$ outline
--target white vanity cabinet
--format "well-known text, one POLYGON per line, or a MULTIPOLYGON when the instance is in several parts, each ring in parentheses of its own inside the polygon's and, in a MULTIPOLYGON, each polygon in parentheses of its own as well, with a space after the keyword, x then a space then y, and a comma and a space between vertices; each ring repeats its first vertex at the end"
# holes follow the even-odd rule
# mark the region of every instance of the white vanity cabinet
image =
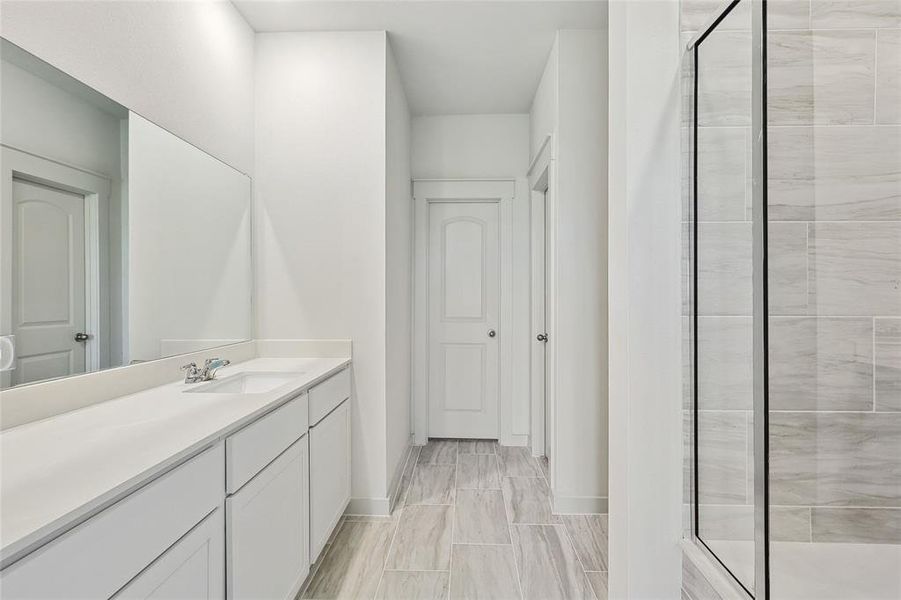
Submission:
POLYGON ((223 510, 218 508, 199 524, 115 595, 114 600, 173 600, 180 599, 203 600, 218 600, 224 597, 225 574, 224 570, 225 530, 223 510))
POLYGON ((309 391, 310 405, 310 498, 311 562, 315 562, 348 504, 351 492, 351 388, 350 371, 346 369, 313 388, 309 391))
MULTIPOLYGON (((139 582, 130 594, 140 594, 140 590, 153 591, 141 585, 152 579, 166 584, 166 597, 191 598, 191 591, 220 576, 224 562, 223 545, 212 536, 210 543, 202 545, 208 554, 205 564, 194 564, 183 570, 179 567, 189 562, 182 552, 172 554, 164 566, 153 568, 154 563, 174 550, 196 526, 218 510, 222 503, 224 483, 223 471, 224 453, 220 443, 147 484, 89 519, 6 568, 0 574, 0 588, 4 600, 110 598, 129 584, 139 582)), ((209 597, 223 598, 221 593, 209 597)))
MULTIPOLYGON (((297 594, 309 571, 309 456, 305 396, 291 402, 237 433, 234 437, 249 436, 259 441, 255 444, 234 442, 235 452, 229 454, 228 473, 247 472, 247 468, 237 468, 231 461, 247 466, 255 460, 261 469, 226 499, 227 528, 227 596, 232 600, 269 599, 291 599, 297 594), (294 442, 270 463, 262 447, 274 448, 272 440, 285 440, 285 431, 293 431, 294 442)), ((240 482, 244 479, 234 475, 232 481, 240 482)))

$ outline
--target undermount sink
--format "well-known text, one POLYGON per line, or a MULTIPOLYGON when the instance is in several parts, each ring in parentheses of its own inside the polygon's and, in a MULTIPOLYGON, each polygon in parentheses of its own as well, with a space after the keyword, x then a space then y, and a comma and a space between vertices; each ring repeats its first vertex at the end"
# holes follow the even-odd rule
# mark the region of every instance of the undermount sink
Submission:
POLYGON ((225 378, 196 386, 183 391, 190 393, 257 394, 265 393, 281 386, 303 375, 301 372, 243 372, 225 378))

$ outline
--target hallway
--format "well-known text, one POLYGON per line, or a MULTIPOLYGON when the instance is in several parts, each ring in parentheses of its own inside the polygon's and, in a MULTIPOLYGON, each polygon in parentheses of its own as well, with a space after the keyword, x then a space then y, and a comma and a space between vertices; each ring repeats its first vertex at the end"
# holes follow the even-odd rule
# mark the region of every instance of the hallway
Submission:
POLYGON ((551 515, 546 463, 531 457, 527 448, 499 446, 495 441, 432 440, 425 446, 412 448, 398 492, 400 499, 392 517, 345 517, 325 550, 302 598, 324 599, 343 598, 430 599, 461 598, 536 599, 607 599, 607 515, 551 515))

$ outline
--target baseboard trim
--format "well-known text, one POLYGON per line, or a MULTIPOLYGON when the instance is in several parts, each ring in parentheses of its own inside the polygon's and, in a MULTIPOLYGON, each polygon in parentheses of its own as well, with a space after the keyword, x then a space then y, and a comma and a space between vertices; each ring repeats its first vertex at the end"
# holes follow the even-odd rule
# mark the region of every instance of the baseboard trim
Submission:
POLYGON ((398 492, 399 492, 401 482, 412 452, 414 438, 412 434, 407 441, 407 445, 402 458, 395 467, 394 473, 388 491, 388 497, 391 501, 390 509, 393 510, 396 505, 398 492))
POLYGON ((384 498, 351 498, 344 513, 346 515, 384 516, 390 516, 390 499, 386 497, 384 498))
POLYGON ((608 498, 604 497, 562 496, 554 495, 553 500, 553 512, 556 514, 606 514, 608 511, 608 498))
POLYGON ((500 441, 501 445, 515 447, 529 447, 529 434, 510 434, 502 437, 500 441))

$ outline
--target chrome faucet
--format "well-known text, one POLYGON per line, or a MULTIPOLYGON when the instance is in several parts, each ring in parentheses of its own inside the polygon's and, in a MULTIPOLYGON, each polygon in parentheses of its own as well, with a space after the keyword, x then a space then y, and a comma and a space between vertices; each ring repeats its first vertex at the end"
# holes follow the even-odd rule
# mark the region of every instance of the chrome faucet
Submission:
POLYGON ((217 371, 221 368, 230 364, 230 360, 217 358, 210 358, 205 360, 203 368, 199 368, 194 361, 181 367, 186 373, 184 383, 195 383, 213 380, 217 371))

